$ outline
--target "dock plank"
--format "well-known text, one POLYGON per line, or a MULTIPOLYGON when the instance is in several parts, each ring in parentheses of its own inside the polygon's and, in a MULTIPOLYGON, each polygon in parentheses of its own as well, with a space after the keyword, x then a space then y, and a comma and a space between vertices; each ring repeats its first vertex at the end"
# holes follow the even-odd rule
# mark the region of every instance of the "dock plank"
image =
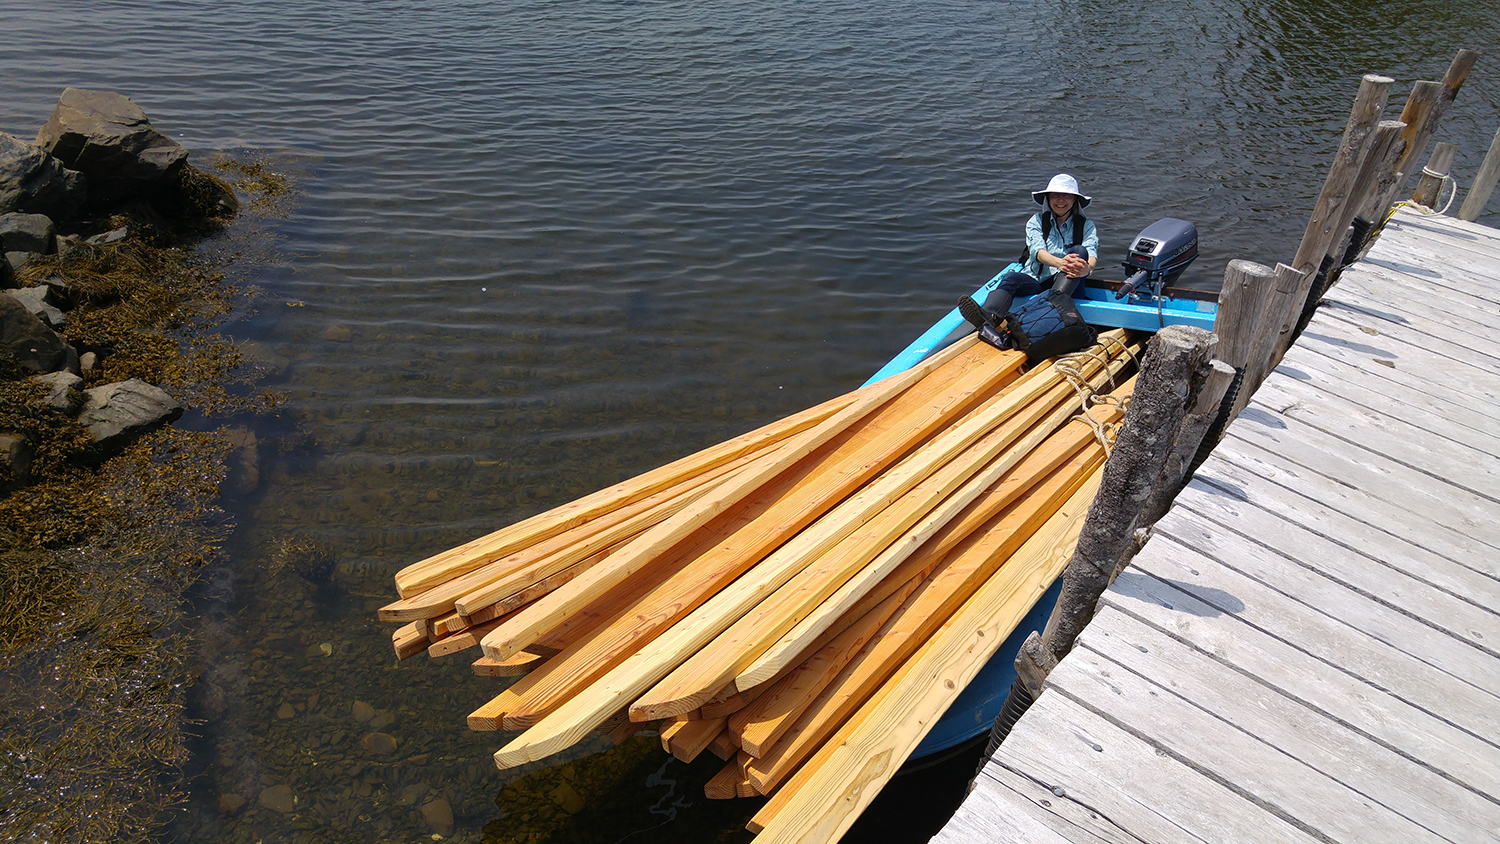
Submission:
POLYGON ((1243 443, 1283 457, 1297 465, 1348 486, 1353 486, 1383 501, 1413 507, 1422 506, 1438 524, 1462 532, 1489 546, 1500 549, 1500 526, 1491 521, 1495 501, 1434 478, 1430 474, 1364 446, 1364 442, 1350 443, 1348 448, 1329 449, 1316 440, 1317 429, 1298 419, 1268 411, 1242 418, 1226 435, 1223 442, 1243 443))
POLYGON ((1473 404, 1468 390, 1432 381, 1425 377, 1419 368, 1412 368, 1384 355, 1383 351, 1358 342, 1348 341, 1318 332, 1321 322, 1302 333, 1287 357, 1291 357, 1301 350, 1345 366, 1364 377, 1373 388, 1389 385, 1389 390, 1401 392, 1401 398, 1395 400, 1411 405, 1428 400, 1465 405, 1485 420, 1500 420, 1500 406, 1489 404, 1473 404))
MULTIPOLYGON (((1115 610, 1105 610, 1091 623, 1079 642, 1078 661, 1088 670, 1122 688, 1136 676, 1154 681, 1149 690, 1155 700, 1179 699, 1214 717, 1232 720, 1234 727, 1259 741, 1248 748, 1256 758, 1283 753, 1451 842, 1480 841, 1500 828, 1500 805, 1477 792, 1445 778, 1421 764, 1346 727, 1336 719, 1309 708, 1253 677, 1220 663, 1210 655, 1115 610)), ((1161 708, 1153 716, 1168 717, 1168 709, 1161 708)), ((1112 688, 1104 700, 1117 698, 1112 688)))

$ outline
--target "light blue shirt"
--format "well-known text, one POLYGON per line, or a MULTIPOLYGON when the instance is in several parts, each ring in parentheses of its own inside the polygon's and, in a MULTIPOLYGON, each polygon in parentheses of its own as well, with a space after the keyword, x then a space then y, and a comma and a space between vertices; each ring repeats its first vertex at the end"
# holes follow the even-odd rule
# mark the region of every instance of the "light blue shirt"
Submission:
POLYGON ((1059 271, 1052 267, 1043 265, 1037 258, 1038 251, 1044 249, 1053 256, 1062 256, 1072 245, 1081 245, 1086 249, 1090 258, 1097 261, 1098 249, 1098 240, 1095 226, 1091 219, 1085 218, 1082 243, 1078 244, 1069 244, 1075 226, 1072 215, 1060 225, 1055 219, 1044 244, 1042 236, 1041 213, 1051 214, 1049 209, 1030 216, 1025 227, 1028 258, 1025 262, 1023 271, 1042 282, 1059 271))

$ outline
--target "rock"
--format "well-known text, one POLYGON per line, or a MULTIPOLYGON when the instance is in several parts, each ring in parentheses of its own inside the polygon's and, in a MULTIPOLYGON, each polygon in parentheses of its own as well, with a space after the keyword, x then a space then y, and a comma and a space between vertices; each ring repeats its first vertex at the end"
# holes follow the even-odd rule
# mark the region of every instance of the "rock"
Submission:
POLYGON ((54 245, 59 256, 65 256, 76 249, 82 241, 81 236, 74 234, 67 235, 57 235, 54 239, 54 245))
POLYGON ((83 394, 81 388, 84 381, 80 376, 65 371, 33 376, 33 380, 47 384, 50 390, 46 404, 71 416, 76 414, 83 402, 83 394))
POLYGON ((38 133, 37 144, 68 167, 84 174, 87 179, 92 199, 120 199, 141 191, 152 191, 168 186, 175 187, 188 158, 188 150, 153 128, 144 112, 125 96, 114 92, 67 88, 62 94, 49 120, 38 133))
MULTIPOLYGON (((253 491, 259 487, 259 461, 258 438, 249 428, 240 426, 226 428, 223 432, 231 447, 228 457, 229 469, 229 484, 231 489, 238 494, 245 494, 253 491)), ((84 365, 81 357, 80 366, 84 365)))
POLYGON ((445 798, 440 797, 423 805, 419 810, 428 827, 434 834, 446 837, 452 834, 454 827, 454 820, 451 806, 445 798))
POLYGON ((398 795, 398 801, 404 806, 414 806, 430 791, 430 787, 425 783, 420 782, 404 787, 398 795))
POLYGON ((365 723, 371 720, 375 714, 375 709, 369 704, 362 701, 356 701, 352 704, 351 711, 352 717, 359 723, 365 723))
POLYGON ((290 786, 284 785, 275 785, 265 789, 259 794, 258 802, 263 807, 282 814, 287 814, 294 810, 298 801, 296 796, 290 786))
POLYGON ((423 766, 427 765, 430 759, 430 754, 426 753, 411 755, 406 761, 409 764, 415 766, 423 766))
POLYGON ((91 351, 83 353, 79 357, 79 365, 80 373, 86 373, 92 370, 95 366, 97 362, 97 354, 91 351))
POLYGON ((15 276, 15 270, 10 264, 8 260, 3 260, 4 256, 0 253, 0 289, 11 288, 15 287, 16 283, 15 276))
POLYGON ((9 295, 0 295, 0 374, 13 367, 32 373, 47 373, 65 370, 74 372, 78 371, 78 355, 74 349, 27 309, 20 301, 9 295))
POLYGON ((22 433, 0 433, 0 494, 4 494, 24 486, 30 483, 29 469, 34 455, 34 449, 30 442, 22 433))
POLYGON ((368 725, 371 729, 379 731, 395 722, 395 716, 389 711, 380 711, 370 720, 368 725))
POLYGON ((362 746, 367 752, 378 755, 385 755, 395 752, 399 744, 395 737, 385 733, 376 732, 366 735, 362 740, 362 746))
POLYGON ((585 801, 570 784, 563 783, 551 792, 552 799, 569 815, 577 814, 585 808, 585 801))
POLYGON ((323 334, 323 339, 339 342, 349 342, 352 338, 352 331, 348 328, 344 326, 334 325, 327 328, 323 334))
POLYGON ((90 245, 97 246, 104 246, 113 244, 125 240, 129 235, 129 227, 123 226, 112 230, 89 237, 84 242, 90 245))
POLYGON ((8 251, 4 253, 5 260, 13 274, 18 273, 24 268, 37 253, 15 250, 17 251, 8 251))
POLYGON ((218 800, 218 807, 221 814, 228 815, 233 815, 238 813, 246 803, 246 799, 241 795, 233 793, 221 794, 218 800))
POLYGON ((81 207, 86 197, 86 181, 83 175, 66 167, 38 146, 0 131, 0 213, 18 212, 44 214, 54 220, 70 219, 81 207))
POLYGON ((278 709, 277 713, 277 718, 283 720, 287 720, 295 717, 296 713, 295 707, 289 703, 283 703, 278 709))
POLYGON ((52 220, 45 215, 39 214, 13 212, 0 214, 0 240, 6 251, 16 251, 46 254, 53 251, 56 230, 52 220))
POLYGON ((44 285, 4 291, 8 295, 22 303, 30 313, 37 317, 54 330, 61 330, 66 322, 66 315, 51 302, 50 289, 44 285))
POLYGON ((105 385, 85 391, 85 404, 76 421, 88 428, 100 445, 113 446, 125 439, 144 433, 181 415, 183 408, 161 389, 137 379, 105 385))

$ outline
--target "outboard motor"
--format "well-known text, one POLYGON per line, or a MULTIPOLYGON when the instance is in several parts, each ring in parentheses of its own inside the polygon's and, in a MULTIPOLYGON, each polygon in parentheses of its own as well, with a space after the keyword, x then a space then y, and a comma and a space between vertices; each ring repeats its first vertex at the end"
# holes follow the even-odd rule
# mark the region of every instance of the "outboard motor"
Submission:
POLYGON ((1149 285, 1153 295, 1160 296, 1163 288, 1178 278, 1186 267, 1198 257, 1198 237, 1195 226, 1190 222, 1173 218, 1163 218, 1143 229, 1133 241, 1123 265, 1129 276, 1116 294, 1115 299, 1122 299, 1133 294, 1144 285, 1149 285))

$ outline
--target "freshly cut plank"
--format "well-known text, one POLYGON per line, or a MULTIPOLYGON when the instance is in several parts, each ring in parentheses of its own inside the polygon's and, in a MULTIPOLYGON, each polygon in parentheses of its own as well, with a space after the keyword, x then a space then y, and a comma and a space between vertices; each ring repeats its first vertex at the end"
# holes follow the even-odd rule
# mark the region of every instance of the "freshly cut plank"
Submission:
POLYGON ((919 585, 919 579, 911 579, 825 646, 776 683, 761 687, 766 691, 751 705, 728 717, 728 729, 739 738, 739 746, 758 757, 793 724, 795 720, 835 677, 862 649, 919 585))
POLYGON ((594 558, 596 552, 618 545, 670 517, 714 491, 718 482, 758 459, 769 459, 781 444, 732 461, 529 546, 412 596, 380 608, 379 619, 389 621, 430 618, 455 610, 470 615, 551 576, 594 558))
POLYGON ((860 391, 854 391, 704 450, 491 533, 403 568, 395 577, 398 594, 410 597, 516 551, 627 505, 749 453, 813 427, 861 398, 860 391))
MULTIPOLYGON (((995 572, 1008 570, 1013 555, 1023 560, 1018 568, 1027 566, 1022 549, 1061 513, 1067 513, 1079 490, 1097 484, 1097 467, 1102 464, 1102 449, 1082 452, 1024 499, 1011 507, 987 529, 970 537, 900 610, 858 659, 850 664, 786 734, 746 769, 752 783, 763 793, 769 793, 824 743, 840 724, 938 630, 947 619, 989 581, 995 572)), ((1016 615, 1018 620, 1055 577, 1055 570, 1016 615)))
POLYGON ((487 657, 481 657, 474 662, 471 667, 476 675, 501 677, 510 676, 520 676, 529 672, 544 661, 547 657, 523 652, 502 661, 491 660, 487 657))
MULTIPOLYGON (((501 659, 521 649, 596 596, 631 575, 739 501, 751 495, 831 439, 899 396, 937 367, 961 356, 955 351, 887 380, 858 391, 859 398, 823 421, 790 439, 776 453, 774 461, 763 458, 722 483, 716 492, 646 531, 606 562, 595 567, 566 586, 541 599, 508 624, 493 632, 484 644, 486 654, 501 659)), ((1002 372, 1013 372, 1019 361, 1015 357, 969 344, 967 358, 1003 362, 1002 372)))
POLYGON ((828 742, 756 815, 749 828, 759 833, 757 844, 834 841, 841 837, 948 707, 1068 562, 1102 474, 1101 468, 1014 554, 1012 560, 990 579, 952 616, 838 734, 838 740, 828 742))
POLYGON ((850 430, 848 439, 824 445, 825 455, 798 467, 799 474, 785 475, 746 501, 745 508, 730 511, 667 558, 678 572, 632 606, 622 607, 615 621, 511 688, 526 699, 505 715, 505 729, 525 729, 699 606, 771 551, 789 535, 810 522, 905 451, 1010 379, 1015 358, 992 349, 979 349, 972 355, 955 361, 850 430))
POLYGON ((709 644, 695 653, 630 708, 632 719, 649 720, 699 707, 716 689, 733 680, 739 689, 743 683, 734 676, 772 646, 785 632, 819 609, 815 621, 787 649, 787 659, 769 669, 764 680, 792 665, 813 640, 944 525, 1060 428, 1079 407, 1080 400, 1070 384, 1058 384, 978 439, 968 450, 952 458, 804 567, 709 644), (843 601, 825 609, 818 608, 829 595, 847 584, 843 601))
MULTIPOLYGON (((722 589, 644 649, 637 682, 647 678, 654 683, 744 615, 747 611, 895 500, 981 439, 990 429, 1023 412, 1064 378, 1051 364, 1033 371, 970 415, 844 501, 808 529, 801 532, 757 565, 754 570, 722 589)), ((631 707, 631 718, 649 721, 655 713, 638 705, 631 707)))
POLYGON ((690 763, 717 738, 720 733, 724 732, 726 719, 721 718, 692 720, 676 731, 666 741, 668 751, 676 758, 685 763, 690 763))
MULTIPOLYGON (((1093 438, 1091 429, 1081 421, 1064 426, 1055 417, 1048 424, 1037 426, 1014 451, 987 467, 953 501, 945 503, 938 519, 933 519, 910 538, 920 543, 935 535, 942 524, 960 516, 963 509, 981 498, 987 488, 998 484, 995 495, 989 495, 988 512, 992 513, 1033 487, 1040 478, 1049 474, 1093 438), (1053 432, 1059 428, 1070 433, 1060 437, 1053 432)), ((832 591, 822 593, 823 604, 814 612, 806 613, 775 641, 758 645, 751 658, 737 661, 741 670, 733 680, 736 688, 749 689, 768 681, 809 651, 811 642, 864 594, 875 588, 910 554, 913 543, 883 555, 872 565, 847 578, 832 591)), ((1134 383, 1133 378, 1114 393, 1117 398, 1133 392, 1134 383)), ((1106 419, 1116 419, 1121 415, 1117 409, 1104 412, 1106 419)))
POLYGON ((398 660, 404 660, 424 651, 430 643, 430 639, 423 628, 416 622, 411 622, 397 629, 392 635, 392 643, 398 660))
MULTIPOLYGON (((494 755, 497 766, 505 768, 550 755, 578 741, 602 718, 624 705, 663 676, 683 658, 682 648, 700 645, 721 629, 710 626, 689 636, 687 644, 673 636, 664 648, 660 638, 651 641, 590 685, 586 694, 578 694, 559 704, 526 732, 494 755)), ((877 471, 893 457, 887 454, 877 460, 872 468, 877 471)), ((1014 359, 1003 355, 996 360, 1007 367, 1014 359)), ((858 482, 870 476, 861 472, 858 482)))

